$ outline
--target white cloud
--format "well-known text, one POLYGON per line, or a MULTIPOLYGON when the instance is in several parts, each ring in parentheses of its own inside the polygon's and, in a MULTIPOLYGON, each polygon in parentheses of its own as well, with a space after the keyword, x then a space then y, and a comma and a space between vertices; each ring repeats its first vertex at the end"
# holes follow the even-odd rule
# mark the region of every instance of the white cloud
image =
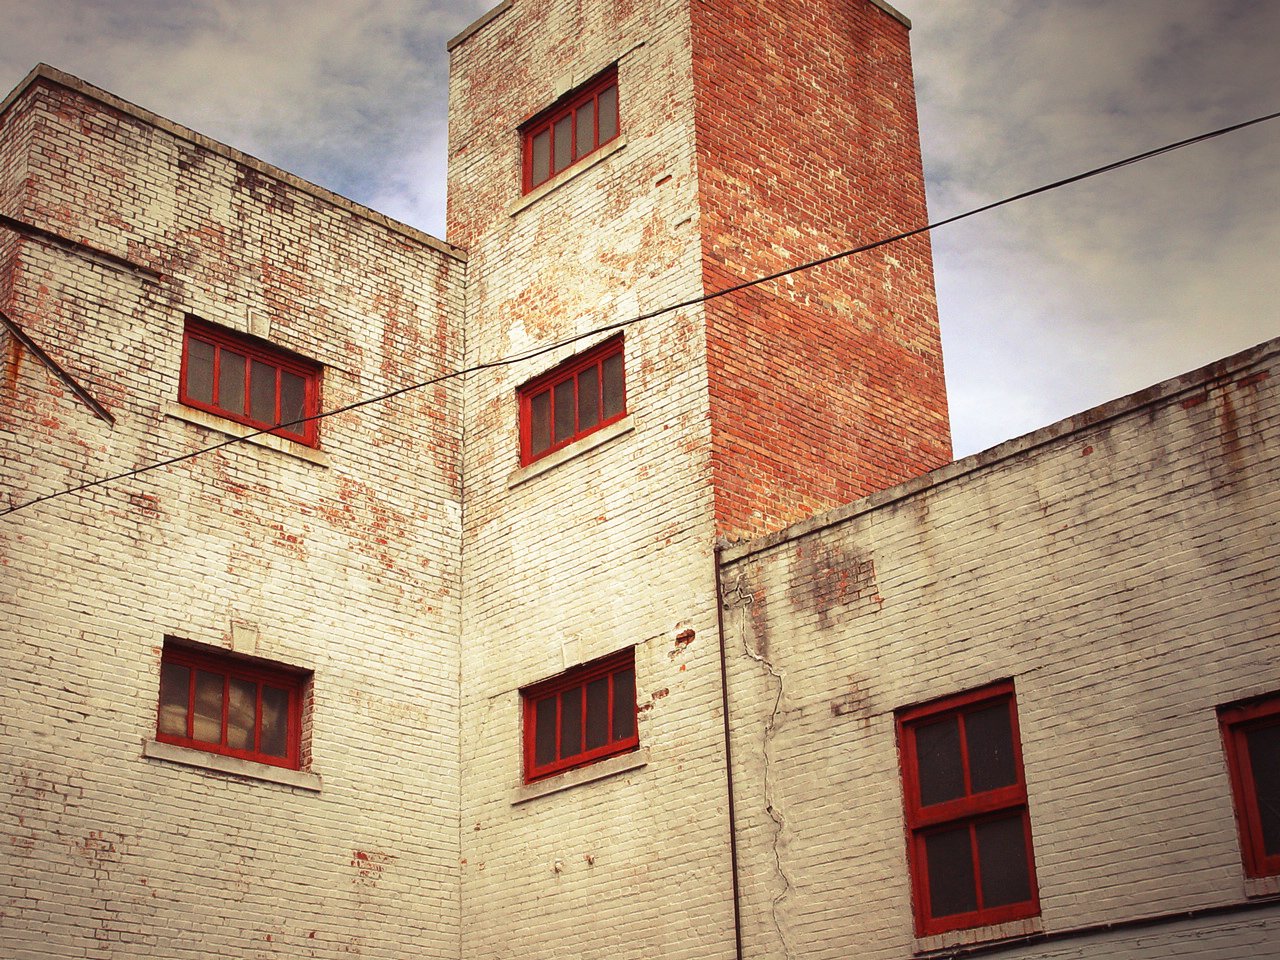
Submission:
MULTIPOLYGON (((1279 120, 943 229, 933 236, 957 453, 969 452, 1279 334, 1272 252, 1280 246, 1279 120)), ((114 0, 0 0, 0 87, 13 87, 37 60, 44 60, 149 108, 435 234, 444 230, 447 39, 493 5, 494 0, 114 0)), ((931 211, 943 216, 1182 137, 1279 109, 1280 67, 1273 40, 1280 35, 1280 2, 1254 0, 897 0, 914 23, 913 37, 931 211)))

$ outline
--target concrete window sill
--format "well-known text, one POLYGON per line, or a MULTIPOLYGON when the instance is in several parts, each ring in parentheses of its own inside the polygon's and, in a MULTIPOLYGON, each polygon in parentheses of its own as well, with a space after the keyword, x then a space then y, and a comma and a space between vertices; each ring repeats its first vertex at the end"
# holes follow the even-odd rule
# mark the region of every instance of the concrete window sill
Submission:
POLYGON ((274 783, 312 792, 320 792, 322 784, 320 776, 309 771, 292 770, 155 741, 149 740, 143 744, 143 757, 235 776, 274 783))
POLYGON ((626 147, 627 143, 625 135, 620 135, 612 141, 599 149, 579 163, 566 169, 535 189, 524 195, 509 208, 509 215, 513 217, 532 204, 601 163, 626 147))
POLYGON ((1244 887, 1245 895, 1250 898, 1271 897, 1280 895, 1280 876, 1270 876, 1257 878, 1249 877, 1244 878, 1244 887))
POLYGON ((1040 916, 1005 923, 954 931, 915 939, 914 955, 918 957, 933 955, 945 956, 955 948, 974 944, 1017 939, 1042 933, 1044 929, 1040 916))
POLYGON ((288 456, 325 468, 331 467, 330 458, 322 451, 282 437, 266 434, 249 437, 255 430, 206 412, 174 402, 165 402, 161 410, 166 417, 197 425, 230 437, 245 438, 244 442, 262 448, 270 449, 288 456))
POLYGON ((635 416, 627 415, 620 420, 596 431, 526 466, 518 468, 509 475, 507 487, 512 489, 556 467, 633 431, 636 427, 635 416))
POLYGON ((530 784, 521 784, 514 789, 511 799, 511 806, 519 805, 531 800, 647 766, 649 759, 648 748, 642 747, 637 750, 627 754, 602 760, 588 766, 576 769, 530 784))

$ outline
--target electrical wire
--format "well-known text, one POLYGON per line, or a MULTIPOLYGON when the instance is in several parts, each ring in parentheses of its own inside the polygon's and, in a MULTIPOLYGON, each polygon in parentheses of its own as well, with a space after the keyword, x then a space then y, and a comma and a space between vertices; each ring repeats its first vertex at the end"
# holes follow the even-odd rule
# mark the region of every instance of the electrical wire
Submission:
POLYGON ((1279 118, 1279 111, 1177 141, 1000 199, 949 217, 750 280, 577 334, 522 353, 473 365, 309 416, 237 436, 203 448, 116 474, 88 481, 9 506, 0 512, 1 517, 38 504, 177 464, 274 431, 280 428, 316 421, 378 403, 462 376, 526 361, 588 338, 620 329, 679 310, 699 305, 751 288, 914 237, 968 218, 1180 149, 1279 118))

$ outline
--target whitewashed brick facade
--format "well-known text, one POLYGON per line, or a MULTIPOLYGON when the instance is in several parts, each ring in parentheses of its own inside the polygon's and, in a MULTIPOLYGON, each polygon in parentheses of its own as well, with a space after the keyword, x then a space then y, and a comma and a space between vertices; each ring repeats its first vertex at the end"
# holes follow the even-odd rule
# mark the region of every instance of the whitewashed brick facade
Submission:
MULTIPOLYGON (((0 328, 0 489, 13 505, 204 448, 246 431, 177 401, 183 325, 189 314, 320 362, 326 411, 464 369, 474 372, 323 419, 318 448, 265 436, 0 516, 0 812, 0 957, 730 958, 902 957, 955 950, 1015 957, 1278 957, 1276 883, 1244 879, 1215 707, 1280 688, 1277 659, 1275 343, 823 513, 848 485, 816 477, 846 468, 872 490, 938 462, 946 421, 927 243, 891 263, 829 271, 819 286, 632 318, 712 291, 728 274, 812 251, 801 231, 749 250, 733 221, 749 185, 735 183, 741 98, 709 124, 723 73, 754 62, 775 96, 833 100, 812 81, 832 58, 814 38, 840 30, 861 70, 910 71, 905 23, 880 0, 778 0, 779 46, 756 49, 759 25, 741 6, 702 0, 508 0, 451 43, 449 240, 443 243, 43 66, 0 107, 0 308, 13 325, 0 328), (1041 908, 1039 916, 998 928, 914 938, 894 711, 1010 677, 1015 682, 1041 908), (167 639, 308 671, 301 770, 284 770, 156 742, 161 653, 167 639), (522 687, 633 647, 640 749, 528 784, 523 770, 522 687), (622 331, 628 415, 546 458, 520 465, 518 387, 622 331), (611 66, 621 88, 622 136, 540 188, 522 191, 520 124, 611 66), (799 382, 857 385, 816 427, 806 400, 765 394, 734 372, 760 362, 799 382), (113 419, 103 419, 19 338, 36 344, 113 419), (795 462, 790 440, 828 430, 833 447, 795 462), (824 340, 793 355, 797 333, 816 327, 824 340), (800 512, 813 518, 745 543, 800 512), (739 350, 734 317, 752 315, 739 350)), ((887 79, 893 95, 851 103, 848 113, 895 130, 892 175, 844 197, 858 218, 881 225, 923 206, 911 91, 887 79)), ((787 217, 835 174, 801 161, 753 228, 787 217)))
POLYGON ((1033 933, 1033 945, 998 952, 1010 957, 1280 957, 1280 910, 1274 882, 1245 878, 1216 707, 1280 690, 1280 599, 1274 571, 1280 509, 1280 408, 1275 400, 1280 343, 1274 342, 1034 433, 752 544, 727 548, 722 569, 748 957, 906 957, 917 951, 1033 933), (1015 685, 1041 907, 1040 918, 991 929, 914 940, 895 711, 1010 677, 1015 685))

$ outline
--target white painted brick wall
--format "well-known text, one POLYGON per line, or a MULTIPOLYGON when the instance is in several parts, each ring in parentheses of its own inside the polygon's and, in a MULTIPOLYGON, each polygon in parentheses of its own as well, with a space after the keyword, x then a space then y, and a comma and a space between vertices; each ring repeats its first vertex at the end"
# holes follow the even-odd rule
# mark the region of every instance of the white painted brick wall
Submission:
MULTIPOLYGON (((6 815, 0 850, 0 955, 7 957, 385 957, 457 957, 459 442, 457 385, 426 390, 324 421, 320 433, 328 468, 247 443, 0 519, 0 623, 5 665, 0 672, 0 804, 6 815), (143 758, 143 742, 154 737, 161 648, 166 634, 314 669, 313 770, 324 782, 318 793, 143 758)), ((331 408, 459 365, 463 263, 412 236, 74 93, 42 81, 0 123, 0 158, 32 179, 19 192, 5 175, 5 212, 163 271, 156 283, 31 240, 20 245, 13 286, 1 306, 117 416, 114 428, 95 418, 29 355, 7 353, 0 405, 0 488, 16 502, 217 442, 223 435, 165 414, 176 403, 183 317, 187 311, 235 328, 264 330, 272 341, 324 362, 324 403, 331 408)))
MULTIPOLYGON (((767 542, 726 554, 734 750, 750 957, 906 957, 914 944, 894 710, 1012 676, 1015 681, 1044 931, 1052 935, 1096 925, 1239 904, 1247 900, 1216 706, 1280 688, 1276 648, 1280 609, 1274 573, 1280 464, 1277 458, 1276 342, 1202 373, 1163 386, 1148 403, 1117 401, 1104 422, 1091 413, 950 467, 767 542), (783 692, 772 735, 765 732, 778 686, 758 655, 782 675, 783 692), (853 591, 870 562, 875 576, 853 591)), ((1023 949, 1015 956, 1278 956, 1279 908, 1023 949)))
MULTIPOLYGON (((732 921, 715 619, 705 351, 701 310, 684 310, 626 328, 625 350, 631 432, 511 489, 507 481, 518 465, 517 386, 595 341, 468 379, 466 407, 463 678, 463 952, 466 957, 701 958, 732 955, 732 921), (520 687, 629 645, 636 645, 641 744, 650 757, 647 767, 513 805, 512 792, 521 779, 520 687), (676 635, 693 629, 695 641, 678 650, 676 635)), ((543 4, 517 4, 452 51, 450 239, 469 251, 468 362, 484 362, 701 294, 688 11, 681 3, 587 4, 558 0, 543 4), (512 215, 520 196, 519 124, 615 60, 618 64, 620 112, 625 147, 512 215)))

